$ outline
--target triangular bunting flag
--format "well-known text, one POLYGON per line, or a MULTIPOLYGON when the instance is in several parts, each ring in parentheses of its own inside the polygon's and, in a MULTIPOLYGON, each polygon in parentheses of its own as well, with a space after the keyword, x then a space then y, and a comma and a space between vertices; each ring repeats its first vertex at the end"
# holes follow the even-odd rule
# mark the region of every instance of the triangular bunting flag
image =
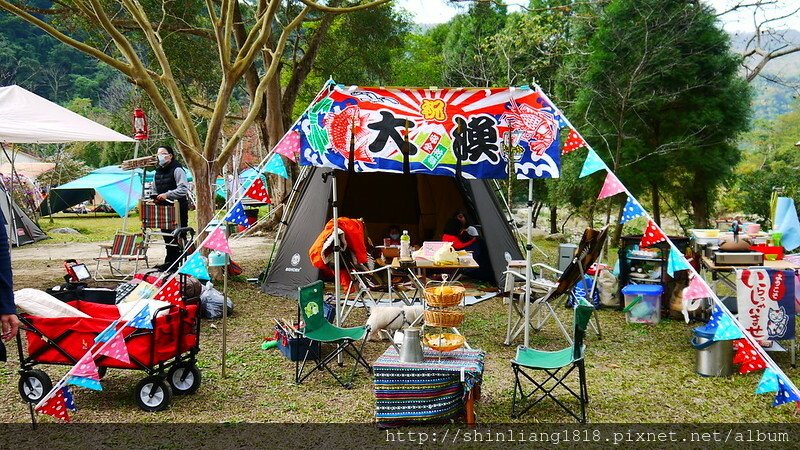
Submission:
POLYGON ((744 351, 748 346, 748 341, 744 338, 733 341, 733 345, 734 353, 733 360, 733 364, 741 364, 747 360, 748 356, 746 351, 744 351))
POLYGON ((63 391, 59 388, 53 396, 49 398, 40 406, 35 410, 43 414, 49 415, 63 421, 69 422, 70 420, 63 391))
POLYGON ((245 191, 245 196, 249 197, 253 199, 264 203, 271 204, 271 199, 266 189, 266 187, 262 177, 260 176, 255 179, 255 180, 248 188, 246 192, 245 191))
POLYGON ((591 147, 587 153, 587 157, 582 168, 579 178, 584 177, 601 170, 608 170, 606 165, 591 147))
POLYGON ((579 148, 584 147, 586 143, 580 134, 575 130, 571 128, 562 150, 562 154, 567 154, 579 148))
POLYGON ((629 197, 625 206, 623 209, 623 214, 621 218, 620 223, 626 223, 634 218, 644 216, 645 214, 644 210, 641 207, 633 198, 629 197))
POLYGON ((167 302, 176 305, 182 305, 183 301, 181 291, 181 285, 177 276, 173 276, 166 284, 160 288, 159 292, 155 295, 154 299, 167 302))
POLYGON ((727 340, 733 340, 742 338, 744 335, 734 322, 733 318, 728 313, 723 313, 719 321, 719 323, 714 336, 714 341, 727 340))
POLYGON ((129 327, 143 329, 153 329, 152 320, 150 316, 150 307, 146 304, 139 311, 126 325, 129 327))
POLYGON ((693 275, 686 290, 684 293, 684 300, 690 300, 704 298, 709 298, 712 296, 710 291, 707 285, 698 275, 693 275))
POLYGON ((218 227, 213 230, 207 237, 201 245, 203 247, 229 254, 231 253, 227 238, 222 228, 218 227))
POLYGON ((262 170, 263 173, 272 173, 282 177, 288 180, 288 174, 285 166, 282 159, 279 155, 275 154, 270 157, 270 158, 262 170))
MULTIPOLYGON (((556 117, 559 127, 559 129, 563 128, 568 127, 570 126, 563 114, 558 114, 556 117)), ((528 88, 526 87, 528 86, 523 86, 518 89, 528 88)))
POLYGON ((112 358, 125 363, 130 363, 127 347, 121 332, 115 334, 113 338, 109 341, 100 349, 99 354, 112 358))
POLYGON ((250 225, 248 222, 243 206, 241 202, 237 202, 224 218, 225 221, 235 223, 246 227, 250 225))
POLYGON ((674 246, 670 245, 670 250, 668 260, 667 271, 670 276, 674 278, 675 271, 687 270, 691 268, 688 262, 682 253, 674 246))
POLYGON ((666 240, 666 236, 662 232, 658 226, 651 220, 648 220, 648 225, 644 232, 640 242, 640 247, 648 247, 655 244, 666 240))
POLYGON ((607 174, 604 184, 598 196, 598 199, 603 199, 617 194, 625 191, 624 187, 618 179, 610 170, 607 174))
POLYGON ((60 389, 64 398, 66 408, 71 411, 77 411, 77 407, 75 403, 71 392, 68 386, 64 386, 60 389))
POLYGON ((184 274, 189 275, 202 280, 210 280, 211 278, 208 272, 206 261, 199 252, 194 252, 187 260, 184 265, 180 268, 178 272, 184 274))
POLYGON ((297 156, 301 150, 301 140, 300 133, 294 130, 290 130, 273 149, 275 153, 285 156, 293 162, 297 162, 297 156))
POLYGON ((733 360, 734 364, 741 364, 739 371, 740 374, 745 374, 760 370, 767 368, 767 365, 764 359, 747 339, 742 338, 735 341, 734 345, 736 352, 733 360))
POLYGON ((715 333, 719 326, 719 324, 724 314, 722 310, 718 305, 714 304, 712 308, 712 314, 708 322, 704 327, 707 333, 715 333))
POLYGON ((785 403, 794 402, 800 401, 800 395, 796 392, 792 390, 788 383, 784 378, 783 375, 777 375, 778 386, 778 390, 772 406, 778 406, 785 403))
POLYGON ((778 392, 779 388, 778 377, 776 373, 773 369, 769 367, 765 369, 756 389, 756 394, 761 394, 774 392, 778 392))
POLYGON ((120 320, 115 320, 93 340, 97 343, 107 342, 116 332, 116 327, 120 320))
POLYGON ((100 379, 97 367, 94 361, 91 351, 88 351, 67 374, 80 377, 90 378, 96 380, 100 379))
POLYGON ((66 383, 69 384, 93 390, 101 391, 102 387, 99 381, 94 379, 84 377, 72 376, 71 375, 67 377, 66 383))

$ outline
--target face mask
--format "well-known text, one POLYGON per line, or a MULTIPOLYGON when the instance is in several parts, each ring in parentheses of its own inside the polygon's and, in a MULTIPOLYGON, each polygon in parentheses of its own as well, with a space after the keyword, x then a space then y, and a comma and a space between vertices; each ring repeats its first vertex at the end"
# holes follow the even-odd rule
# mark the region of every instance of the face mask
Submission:
POLYGON ((159 154, 158 156, 157 154, 158 164, 162 166, 166 164, 166 155, 163 155, 159 154))
POLYGON ((396 240, 400 238, 400 235, 398 234, 390 234, 390 238, 393 240, 396 240))

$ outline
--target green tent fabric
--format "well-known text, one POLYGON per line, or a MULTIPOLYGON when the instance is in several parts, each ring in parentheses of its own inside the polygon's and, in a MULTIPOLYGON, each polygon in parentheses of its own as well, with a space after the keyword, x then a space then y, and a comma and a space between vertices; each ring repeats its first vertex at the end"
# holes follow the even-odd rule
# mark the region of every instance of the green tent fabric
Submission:
POLYGON ((116 166, 108 166, 96 170, 83 177, 60 186, 51 190, 47 197, 40 207, 40 214, 45 215, 59 212, 84 201, 91 200, 97 192, 109 206, 115 210, 121 217, 135 207, 142 196, 142 172, 140 168, 133 171, 123 170, 116 166))

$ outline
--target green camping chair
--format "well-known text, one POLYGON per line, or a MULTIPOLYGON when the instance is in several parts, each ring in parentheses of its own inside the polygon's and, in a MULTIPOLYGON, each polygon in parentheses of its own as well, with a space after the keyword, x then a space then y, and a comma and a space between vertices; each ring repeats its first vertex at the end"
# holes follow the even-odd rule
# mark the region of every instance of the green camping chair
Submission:
POLYGON ((369 363, 364 359, 362 352, 369 330, 367 326, 340 328, 329 323, 324 314, 323 296, 324 292, 322 281, 318 281, 298 289, 299 310, 298 315, 304 321, 304 328, 300 331, 303 336, 313 342, 335 344, 336 348, 326 355, 322 355, 322 345, 319 346, 320 351, 312 351, 313 345, 309 345, 302 361, 296 361, 295 380, 297 384, 301 383, 309 376, 317 370, 326 370, 345 388, 350 388, 357 368, 360 363, 371 374, 372 369, 369 363), (330 368, 329 364, 336 361, 343 352, 349 355, 355 360, 349 379, 344 381, 330 368), (307 360, 313 360, 316 365, 306 373, 305 368, 307 360), (358 341, 362 341, 359 347, 354 344, 358 341))
POLYGON ((515 382, 511 414, 512 418, 517 418, 544 399, 548 397, 555 401, 559 406, 581 423, 586 423, 586 412, 585 407, 589 402, 584 361, 585 346, 583 342, 587 326, 594 310, 593 306, 584 299, 580 299, 575 309, 574 326, 574 338, 572 346, 563 349, 559 351, 543 351, 520 346, 517 351, 517 355, 511 362, 515 377, 515 382), (580 402, 580 416, 572 410, 553 393, 558 388, 562 388, 580 402), (567 378, 577 367, 579 387, 577 392, 566 383, 567 378), (535 380, 528 371, 542 371, 548 376, 541 382, 535 380), (531 390, 526 394, 522 384, 525 379, 534 385, 531 390), (518 394, 520 403, 527 403, 517 410, 517 398, 518 394), (537 395, 534 400, 528 400, 537 395))

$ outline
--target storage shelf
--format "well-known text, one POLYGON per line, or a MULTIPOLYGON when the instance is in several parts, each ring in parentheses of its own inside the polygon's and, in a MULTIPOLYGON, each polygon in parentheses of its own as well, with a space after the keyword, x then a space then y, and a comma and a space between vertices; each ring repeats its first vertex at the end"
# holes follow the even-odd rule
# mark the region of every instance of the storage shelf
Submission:
POLYGON ((627 256, 628 261, 629 260, 643 261, 654 262, 662 262, 662 258, 651 258, 645 257, 631 256, 627 256))

